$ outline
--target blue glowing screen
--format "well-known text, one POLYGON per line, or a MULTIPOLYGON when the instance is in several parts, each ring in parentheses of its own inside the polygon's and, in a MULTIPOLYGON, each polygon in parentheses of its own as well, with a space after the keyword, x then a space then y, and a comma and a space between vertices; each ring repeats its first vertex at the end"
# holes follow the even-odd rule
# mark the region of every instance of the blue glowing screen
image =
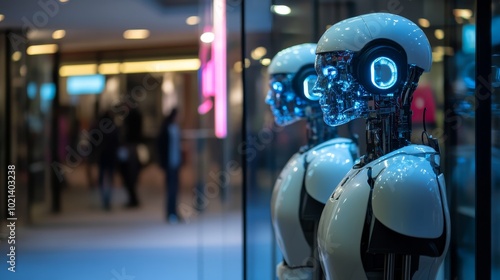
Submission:
POLYGON ((98 94, 102 93, 105 87, 105 76, 101 75, 88 75, 84 76, 71 76, 67 78, 67 90, 68 94, 72 95, 85 94, 98 94))

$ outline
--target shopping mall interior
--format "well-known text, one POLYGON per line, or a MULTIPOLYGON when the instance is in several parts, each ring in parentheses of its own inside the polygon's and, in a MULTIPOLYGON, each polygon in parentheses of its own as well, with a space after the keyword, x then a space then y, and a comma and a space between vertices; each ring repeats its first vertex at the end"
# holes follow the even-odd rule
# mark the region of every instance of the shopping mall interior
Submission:
MULTIPOLYGON (((439 141, 441 171, 446 182, 446 203, 449 209, 451 229, 450 241, 443 267, 441 279, 500 279, 500 176, 495 167, 500 165, 499 115, 500 57, 500 5, 499 1, 325 0, 303 1, 279 0, 86 0, 0 1, 0 261, 0 279, 111 279, 115 280, 136 279, 277 279, 276 267, 284 259, 273 228, 271 202, 274 184, 287 161, 307 143, 307 124, 302 120, 286 126, 277 125, 266 99, 269 89, 268 68, 274 56, 283 49, 302 43, 317 43, 326 30, 342 20, 367 13, 386 12, 405 17, 418 25, 427 37, 432 49, 432 68, 421 75, 412 102, 412 143, 422 144, 424 130, 439 141), (180 133, 178 193, 172 195, 171 180, 163 164, 161 136, 167 118, 174 110, 180 133), (172 218, 169 208, 173 196, 177 197, 177 216, 172 218)), ((357 119, 338 127, 338 135, 349 138, 356 134, 360 153, 367 150, 365 119, 357 119)))

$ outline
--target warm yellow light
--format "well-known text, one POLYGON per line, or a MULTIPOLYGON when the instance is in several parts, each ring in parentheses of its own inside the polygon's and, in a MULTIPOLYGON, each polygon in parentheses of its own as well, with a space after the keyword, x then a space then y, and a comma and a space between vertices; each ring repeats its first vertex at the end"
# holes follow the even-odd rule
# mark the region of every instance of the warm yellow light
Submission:
POLYGON ((116 62, 111 63, 91 64, 84 64, 64 65, 59 68, 59 75, 63 77, 81 75, 90 75, 98 73, 105 75, 110 75, 122 73, 126 74, 131 73, 142 73, 165 72, 195 71, 199 69, 200 65, 200 60, 197 58, 188 58, 184 59, 176 59, 164 60, 144 61, 124 62, 120 63, 116 62))
POLYGON ((169 72, 190 71, 194 71, 198 70, 200 66, 200 62, 198 58, 192 58, 188 59, 175 59, 171 60, 151 61, 130 62, 126 62, 122 63, 120 69, 122 73, 127 73, 160 72, 169 72))
POLYGON ((215 37, 214 33, 212 32, 206 32, 204 33, 200 36, 200 40, 204 43, 212 43, 214 41, 215 37))
POLYGON ((69 0, 59 0, 59 2, 64 3, 69 2, 69 0))
POLYGON ((119 74, 120 72, 120 63, 116 62, 117 63, 105 63, 99 64, 98 69, 98 73, 104 75, 108 75, 119 74))
POLYGON ((267 66, 270 65, 271 61, 272 60, 268 58, 264 58, 260 61, 263 66, 267 66))
POLYGON ((5 16, 2 14, 0 14, 0 22, 4 20, 5 16))
POLYGON ((421 27, 426 28, 427 28, 431 25, 430 24, 429 20, 428 20, 424 18, 420 18, 418 19, 418 23, 421 27))
POLYGON ((436 29, 434 32, 435 37, 440 40, 444 38, 445 34, 443 30, 441 29, 436 29))
POLYGON ((285 5, 272 5, 270 9, 272 10, 270 11, 279 15, 287 15, 291 13, 291 8, 285 5))
POLYGON ((58 49, 58 46, 55 44, 47 44, 43 45, 33 45, 28 47, 26 52, 27 52, 28 55, 32 55, 51 54, 56 53, 58 49))
POLYGON ((52 38, 55 39, 55 40, 64 38, 66 33, 65 30, 57 30, 52 33, 52 38))
POLYGON ((64 65, 59 68, 59 75, 62 77, 72 76, 83 75, 91 75, 96 74, 97 66, 96 64, 79 64, 77 65, 64 65))
POLYGON ((12 55, 12 60, 15 61, 19 61, 22 57, 22 53, 19 51, 15 51, 12 55))
POLYGON ((189 25, 196 25, 198 24, 200 19, 199 18, 198 16, 191 16, 186 19, 186 24, 189 25))
POLYGON ((149 30, 145 29, 129 29, 131 30, 127 30, 123 33, 123 37, 126 39, 134 39, 132 40, 140 39, 144 39, 148 38, 150 33, 149 30))
POLYGON ((243 69, 242 66, 242 62, 240 61, 236 61, 233 66, 233 70, 237 73, 241 73, 243 69))
POLYGON ((261 59, 267 52, 267 50, 266 48, 261 46, 254 49, 251 53, 251 55, 252 59, 257 60, 261 59))
POLYGON ((453 13, 455 17, 460 17, 465 19, 469 19, 471 18, 473 14, 472 10, 468 9, 455 9, 454 8, 453 13))
POLYGON ((251 62, 250 59, 246 58, 244 60, 245 65, 244 63, 244 67, 246 68, 249 68, 251 66, 251 62))

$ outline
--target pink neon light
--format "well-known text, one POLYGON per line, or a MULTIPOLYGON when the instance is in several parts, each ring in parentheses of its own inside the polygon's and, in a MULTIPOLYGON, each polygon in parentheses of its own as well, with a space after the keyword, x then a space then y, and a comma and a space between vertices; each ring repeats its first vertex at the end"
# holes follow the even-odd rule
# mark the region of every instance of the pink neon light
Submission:
POLYGON ((205 99, 207 99, 215 95, 214 72, 214 64, 212 59, 211 59, 206 62, 202 69, 202 94, 205 99))
MULTIPOLYGON (((207 99, 209 99, 215 95, 214 74, 214 66, 211 47, 211 43, 201 43, 200 47, 200 51, 199 55, 201 63, 201 82, 202 86, 201 87, 203 102, 207 99)), ((213 26, 209 25, 203 27, 203 32, 211 32, 213 26)))
POLYGON ((227 82, 226 59, 226 12, 225 8, 226 4, 226 0, 213 0, 213 31, 215 35, 212 50, 212 58, 215 65, 214 69, 215 85, 215 135, 219 138, 224 138, 227 134, 227 82))
POLYGON ((203 103, 198 106, 198 113, 202 115, 203 115, 209 112, 213 107, 213 103, 210 99, 206 99, 206 100, 202 102, 203 103))

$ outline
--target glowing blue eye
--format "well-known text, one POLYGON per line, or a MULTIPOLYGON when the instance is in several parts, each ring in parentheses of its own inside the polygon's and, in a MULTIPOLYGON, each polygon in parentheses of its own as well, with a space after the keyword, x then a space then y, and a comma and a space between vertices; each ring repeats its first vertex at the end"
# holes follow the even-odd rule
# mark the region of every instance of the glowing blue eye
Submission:
POLYGON ((370 67, 371 81, 373 85, 380 89, 386 89, 390 88, 396 84, 398 73, 396 63, 392 59, 385 57, 378 57, 371 63, 370 67))
POLYGON ((320 96, 314 93, 313 90, 315 84, 317 79, 317 76, 315 75, 310 75, 306 77, 303 82, 303 91, 306 98, 313 101, 318 100, 320 96))

